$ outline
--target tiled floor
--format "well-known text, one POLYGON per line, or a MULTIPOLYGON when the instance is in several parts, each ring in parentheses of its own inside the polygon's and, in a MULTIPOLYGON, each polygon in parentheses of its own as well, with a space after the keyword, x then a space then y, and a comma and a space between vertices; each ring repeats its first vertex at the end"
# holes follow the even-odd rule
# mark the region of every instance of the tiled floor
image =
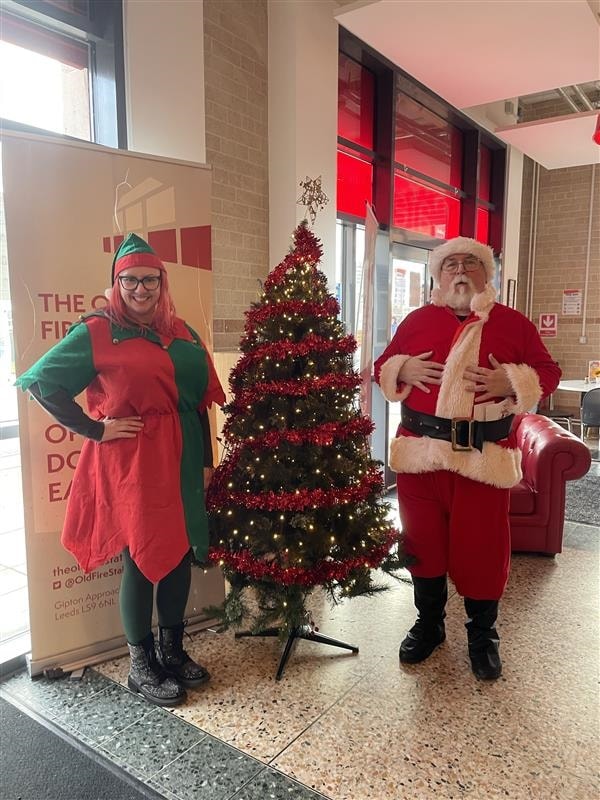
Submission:
MULTIPOLYGON (((337 800, 421 800, 452 798, 538 800, 588 800, 599 796, 598 583, 599 528, 568 522, 565 526, 564 552, 555 558, 516 555, 500 618, 504 674, 496 684, 478 684, 469 670, 461 599, 453 592, 448 603, 448 640, 425 664, 399 667, 397 645, 414 618, 410 584, 393 582, 388 592, 375 598, 354 600, 332 610, 319 594, 313 595, 313 613, 323 633, 360 646, 360 655, 304 641, 298 642, 281 683, 274 680, 280 653, 278 642, 271 639, 235 639, 231 633, 200 632, 187 646, 190 653, 207 665, 213 677, 205 688, 188 692, 187 703, 171 712, 151 706, 125 688, 128 661, 121 659, 86 671, 83 680, 30 680, 24 672, 0 684, 0 694, 46 718, 170 800, 281 800, 314 800, 323 796, 337 800)), ((13 500, 21 495, 15 482, 11 501, 0 508, 0 600, 13 614, 21 596, 26 616, 25 557, 20 529, 22 510, 13 500)), ((18 479, 18 453, 3 445, 4 484, 18 479)), ((595 462, 590 472, 600 478, 600 464, 595 462)))
POLYGON ((411 587, 405 583, 393 584, 388 592, 376 598, 353 600, 332 610, 320 596, 313 597, 313 612, 324 633, 360 646, 359 656, 304 641, 298 643, 281 682, 274 681, 279 655, 278 642, 267 639, 235 639, 231 633, 202 632, 194 636, 187 649, 210 668, 213 678, 205 688, 189 692, 187 703, 171 712, 152 707, 125 689, 127 662, 124 658, 87 671, 82 681, 32 681, 22 673, 0 685, 0 693, 36 710, 170 799, 313 800, 323 795, 336 800, 423 800, 449 798, 540 800, 590 800, 598 795, 599 694, 598 689, 598 528, 567 522, 564 552, 555 558, 516 555, 499 622, 505 674, 491 685, 477 682, 468 668, 462 600, 453 592, 448 603, 448 639, 425 664, 400 668, 397 657, 398 642, 413 618, 411 587))

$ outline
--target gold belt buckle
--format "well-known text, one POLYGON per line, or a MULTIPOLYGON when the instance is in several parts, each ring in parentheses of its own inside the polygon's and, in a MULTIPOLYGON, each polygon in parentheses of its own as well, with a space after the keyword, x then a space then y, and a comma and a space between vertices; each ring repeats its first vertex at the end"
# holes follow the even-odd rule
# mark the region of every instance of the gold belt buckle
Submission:
POLYGON ((473 451, 472 440, 473 425, 474 420, 470 418, 466 418, 452 418, 451 423, 451 445, 453 451, 473 451), (464 438, 461 436, 459 437, 459 433, 457 429, 457 425, 464 425, 465 423, 468 427, 468 439, 467 437, 468 444, 464 445, 459 443, 456 438, 464 438))

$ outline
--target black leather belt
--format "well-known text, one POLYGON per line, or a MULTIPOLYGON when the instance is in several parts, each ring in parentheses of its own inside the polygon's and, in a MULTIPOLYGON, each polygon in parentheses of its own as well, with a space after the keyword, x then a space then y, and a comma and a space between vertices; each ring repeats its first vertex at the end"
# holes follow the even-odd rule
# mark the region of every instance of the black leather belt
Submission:
POLYGON ((510 415, 495 421, 477 421, 467 418, 459 417, 450 419, 435 416, 415 411, 403 405, 401 411, 401 425, 407 430, 418 435, 451 442, 453 451, 470 451, 475 448, 482 452, 483 442, 488 441, 495 442, 506 438, 510 432, 514 415, 510 415))

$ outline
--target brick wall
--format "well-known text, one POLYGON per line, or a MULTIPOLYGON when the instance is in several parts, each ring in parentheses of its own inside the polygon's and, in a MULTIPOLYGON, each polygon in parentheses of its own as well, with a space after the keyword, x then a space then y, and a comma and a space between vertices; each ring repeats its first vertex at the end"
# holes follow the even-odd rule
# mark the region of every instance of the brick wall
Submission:
POLYGON ((213 167, 212 244, 214 287, 214 348, 218 351, 237 350, 244 322, 244 312, 260 293, 260 283, 268 274, 268 176, 267 83, 268 53, 267 0, 204 0, 205 97, 206 107, 206 161, 213 167))
MULTIPOLYGON (((535 270, 532 319, 537 325, 540 312, 558 313, 558 337, 543 339, 550 352, 560 365, 565 379, 583 379, 587 373, 588 360, 600 358, 600 169, 596 167, 589 278, 586 307, 587 313, 587 344, 580 343, 583 316, 562 316, 562 294, 564 289, 584 289, 592 166, 583 166, 550 171, 540 168, 535 270)), ((519 310, 524 311, 527 274, 533 162, 525 158, 517 303, 519 310)), ((559 392, 557 398, 561 406, 576 406, 580 397, 574 393, 559 392)))
POLYGON ((521 123, 553 117, 567 115, 574 112, 566 100, 559 95, 555 98, 539 102, 531 103, 520 103, 520 121, 521 123))
MULTIPOLYGON (((555 97, 541 101, 533 102, 523 102, 522 98, 519 107, 520 113, 520 122, 527 122, 559 116, 568 115, 574 113, 573 109, 565 99, 557 93, 555 97)), ((600 99, 600 90, 592 87, 588 86, 585 93, 592 104, 596 107, 600 99)), ((588 110, 586 106, 582 103, 578 96, 570 92, 567 88, 567 94, 581 111, 588 110)))

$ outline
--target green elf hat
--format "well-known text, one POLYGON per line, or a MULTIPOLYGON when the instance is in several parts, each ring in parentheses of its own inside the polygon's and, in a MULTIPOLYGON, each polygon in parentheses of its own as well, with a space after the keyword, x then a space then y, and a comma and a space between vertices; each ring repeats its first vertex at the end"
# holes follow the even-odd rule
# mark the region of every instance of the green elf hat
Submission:
POLYGON ((114 284, 115 278, 125 269, 131 267, 151 267, 166 271, 163 264, 149 244, 135 233, 130 233, 122 242, 116 250, 112 264, 111 283, 114 284))

